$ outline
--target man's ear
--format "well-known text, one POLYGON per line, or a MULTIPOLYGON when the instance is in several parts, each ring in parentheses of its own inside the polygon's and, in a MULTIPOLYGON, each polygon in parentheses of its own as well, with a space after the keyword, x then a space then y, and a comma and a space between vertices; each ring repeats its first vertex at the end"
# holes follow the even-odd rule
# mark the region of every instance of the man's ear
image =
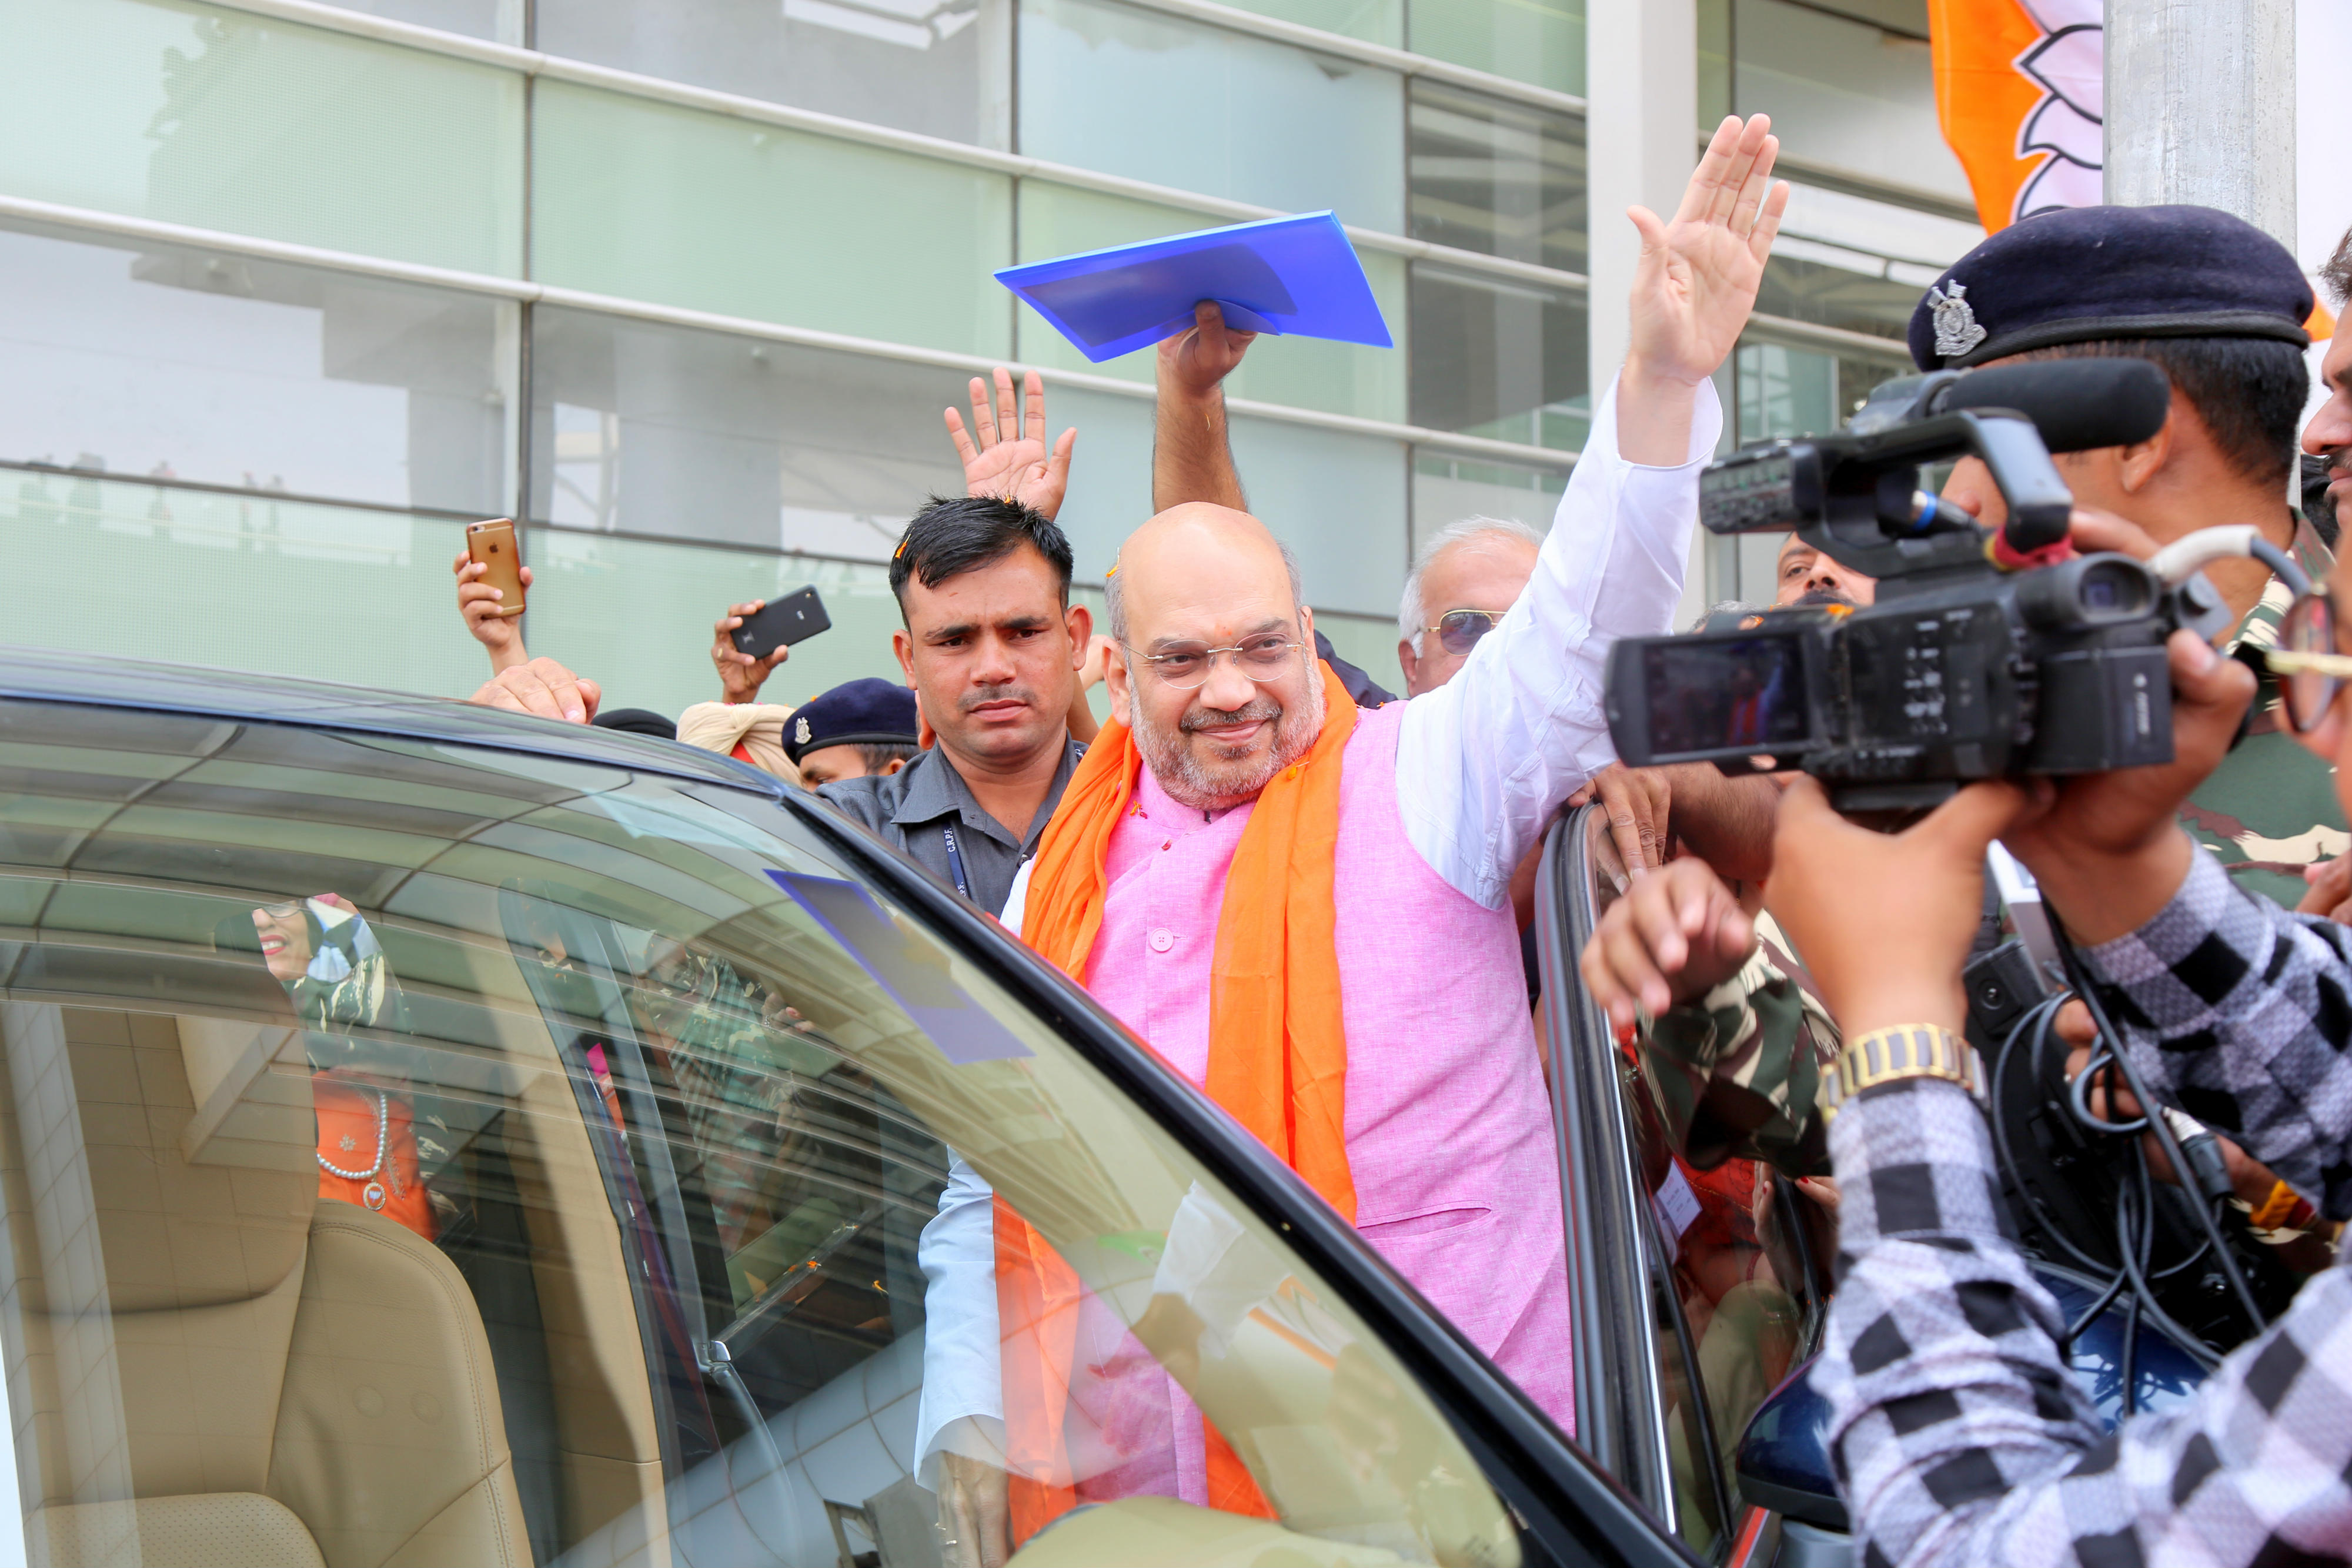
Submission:
POLYGON ((893 653, 901 667, 906 684, 910 689, 919 689, 912 661, 913 647, 909 632, 903 627, 891 632, 891 643, 893 653))
POLYGON ((1105 685, 1110 699, 1111 716, 1117 721, 1132 728, 1131 693, 1128 664, 1123 650, 1117 650, 1106 660, 1105 685))
POLYGON ((1417 685, 1419 659, 1413 640, 1401 640, 1398 644, 1398 659, 1408 691, 1417 685))
POLYGON ((2126 495, 2142 491, 2171 460, 2183 434, 2185 423, 2198 417, 2182 394, 2175 389, 2165 423, 2147 441, 2115 449, 2115 482, 2126 495))
POLYGON ((877 776, 883 777, 893 775, 904 769, 907 765, 907 759, 900 758, 891 758, 884 766, 877 776))
POLYGON ((1071 642, 1071 666, 1074 671, 1083 668, 1087 656, 1093 632, 1091 611, 1084 603, 1072 603, 1066 612, 1065 624, 1071 642))

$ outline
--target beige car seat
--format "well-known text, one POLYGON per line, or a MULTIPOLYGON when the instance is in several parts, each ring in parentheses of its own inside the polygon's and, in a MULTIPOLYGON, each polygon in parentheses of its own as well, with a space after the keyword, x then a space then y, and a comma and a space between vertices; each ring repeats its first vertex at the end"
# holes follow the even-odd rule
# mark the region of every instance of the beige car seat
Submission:
POLYGON ((319 1199, 308 1074, 299 1035, 278 1027, 31 1004, 0 1005, 8 1094, 0 1097, 0 1190, 5 1188, 9 1270, 0 1316, 22 1481, 27 1490, 26 1545, 33 1564, 331 1565, 472 1564, 527 1568, 530 1562, 488 1343, 464 1278, 438 1249, 381 1214, 319 1199))

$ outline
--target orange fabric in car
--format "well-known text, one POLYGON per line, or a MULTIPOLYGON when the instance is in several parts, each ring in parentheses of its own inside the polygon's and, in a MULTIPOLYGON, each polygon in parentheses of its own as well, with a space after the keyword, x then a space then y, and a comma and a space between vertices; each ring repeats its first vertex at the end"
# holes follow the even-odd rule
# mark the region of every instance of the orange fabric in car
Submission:
MULTIPOLYGON (((372 1179, 348 1179, 320 1168, 319 1197, 366 1207, 366 1189, 373 1184, 381 1186, 384 1200, 378 1210, 428 1241, 436 1238, 435 1216, 420 1176, 411 1104, 406 1095, 395 1091, 386 1094, 385 1149, 382 1167, 372 1179)), ((353 1083, 331 1071, 313 1074, 313 1102, 318 1129, 318 1154, 324 1161, 345 1170, 366 1170, 375 1159, 377 1148, 377 1095, 385 1092, 373 1085, 353 1083)))
MULTIPOLYGON (((1356 1199, 1344 1136, 1345 1046, 1333 887, 1342 754, 1356 722, 1355 704, 1328 665, 1319 665, 1328 716, 1307 757, 1280 772, 1258 796, 1229 869, 1218 916, 1206 1092, 1353 1223, 1356 1199)), ((1072 1372, 1069 1361, 1078 1284, 1075 1272, 1000 1197, 993 1205, 1008 1449, 1015 1463, 1013 1521, 1016 1544, 1074 1502, 1058 1424, 1072 1372)), ((1129 727, 1115 720, 1104 725, 1071 779, 1041 841, 1024 905, 1023 939, 1081 984, 1104 915, 1109 837, 1131 800, 1141 758, 1129 727)), ((1204 1417, 1208 1494, 1213 1507, 1271 1519, 1275 1514, 1237 1455, 1204 1417)))

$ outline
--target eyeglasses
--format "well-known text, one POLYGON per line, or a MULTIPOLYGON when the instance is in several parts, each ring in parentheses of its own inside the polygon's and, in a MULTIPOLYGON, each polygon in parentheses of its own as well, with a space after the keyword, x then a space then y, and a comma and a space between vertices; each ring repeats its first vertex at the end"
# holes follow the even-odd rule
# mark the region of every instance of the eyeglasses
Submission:
POLYGON ((1273 632, 1247 639, 1236 645, 1213 648, 1181 645, 1152 653, 1137 653, 1166 686, 1181 691, 1196 688, 1206 683, 1219 655, 1231 654, 1236 668, 1252 682, 1264 683, 1276 678, 1288 669, 1301 643, 1273 632))
POLYGON ((2263 652, 2269 670, 2282 676, 2282 692, 2290 722, 2297 733, 2308 733, 2320 726, 2347 680, 2352 680, 2352 657, 2337 651, 2336 622, 2330 600, 2324 585, 2295 598, 2282 621, 2277 645, 2263 652))
POLYGON ((1422 629, 1438 633, 1441 644, 1448 653, 1467 655, 1481 639, 1498 624, 1504 613, 1473 610, 1456 610, 1444 614, 1436 624, 1422 629))

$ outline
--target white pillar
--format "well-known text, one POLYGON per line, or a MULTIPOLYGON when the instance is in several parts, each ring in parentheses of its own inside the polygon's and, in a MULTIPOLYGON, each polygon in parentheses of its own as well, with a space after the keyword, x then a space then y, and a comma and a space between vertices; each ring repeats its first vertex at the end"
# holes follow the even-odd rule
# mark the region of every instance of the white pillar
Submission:
POLYGON ((2108 203, 2128 205, 2194 204, 2231 212, 2295 248, 2295 0, 2105 0, 2105 193, 2108 203))
MULTIPOLYGON (((1590 0, 1587 10, 1590 328, 1591 386, 1596 402, 1617 371, 1628 347, 1628 299, 1639 251, 1638 235, 1623 213, 1635 204, 1671 217, 1697 159, 1696 0, 1590 0)), ((1704 604, 1703 548, 1695 547, 1675 626, 1685 627, 1704 604)))

